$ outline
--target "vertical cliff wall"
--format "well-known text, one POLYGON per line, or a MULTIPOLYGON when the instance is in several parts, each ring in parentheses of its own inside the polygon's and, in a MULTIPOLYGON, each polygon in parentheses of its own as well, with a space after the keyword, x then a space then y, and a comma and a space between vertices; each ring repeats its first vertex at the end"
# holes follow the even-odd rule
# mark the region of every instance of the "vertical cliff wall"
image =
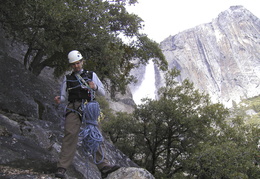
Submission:
MULTIPOLYGON (((169 68, 177 67, 182 72, 178 80, 181 81, 187 78, 194 83, 195 88, 197 88, 211 95, 213 102, 221 102, 230 108, 233 102, 239 102, 241 99, 256 96, 260 94, 260 19, 241 6, 233 6, 227 10, 219 14, 219 16, 210 23, 200 25, 182 32, 174 36, 167 37, 160 45, 169 64, 169 68)), ((159 84, 163 85, 163 81, 159 84)), ((163 74, 157 75, 162 76, 163 74)), ((159 81, 156 82, 158 85, 159 81)))

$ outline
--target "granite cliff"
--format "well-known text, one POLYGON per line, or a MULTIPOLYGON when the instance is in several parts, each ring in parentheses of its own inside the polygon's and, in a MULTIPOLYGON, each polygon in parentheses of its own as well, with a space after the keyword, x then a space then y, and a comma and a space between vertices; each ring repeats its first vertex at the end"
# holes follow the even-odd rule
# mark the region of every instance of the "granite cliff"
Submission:
MULTIPOLYGON (((219 14, 217 18, 213 19, 210 23, 199 25, 193 28, 189 29, 167 38, 159 44, 169 64, 169 68, 175 67, 182 72, 178 78, 179 82, 187 78, 194 83, 195 88, 207 93, 211 96, 213 102, 220 102, 230 108, 234 102, 237 103, 242 99, 249 98, 260 94, 260 19, 255 16, 242 6, 232 6, 227 10, 219 14)), ((163 85, 163 73, 155 69, 155 82, 157 89, 163 85)))

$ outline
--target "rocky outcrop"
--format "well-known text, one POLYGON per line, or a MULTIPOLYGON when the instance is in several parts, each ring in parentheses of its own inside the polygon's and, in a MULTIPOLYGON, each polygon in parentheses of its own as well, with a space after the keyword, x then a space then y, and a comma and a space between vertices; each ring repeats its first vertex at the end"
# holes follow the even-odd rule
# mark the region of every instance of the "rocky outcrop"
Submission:
POLYGON ((109 103, 109 107, 115 112, 120 112, 133 113, 136 107, 135 100, 134 102, 133 97, 131 91, 129 87, 127 87, 125 94, 117 93, 115 95, 112 100, 109 96, 107 99, 109 103))
MULTIPOLYGON (((180 81, 188 79, 194 83, 195 88, 207 93, 211 96, 213 102, 220 102, 224 104, 228 107, 231 107, 233 102, 238 103, 242 99, 260 95, 260 19, 241 6, 234 6, 229 9, 219 14, 219 16, 210 23, 205 24, 189 29, 167 38, 160 44, 162 50, 169 64, 169 68, 173 68, 175 67, 181 71, 181 74, 178 79, 180 81)), ((157 80, 156 84, 164 85, 163 81, 157 80)), ((157 78, 163 79, 163 74, 157 75, 157 78)))
POLYGON ((127 168, 123 167, 118 170, 119 171, 114 172, 109 175, 109 179, 154 179, 154 177, 148 172, 147 171, 147 170, 140 168, 137 169, 133 167, 129 167, 127 168))

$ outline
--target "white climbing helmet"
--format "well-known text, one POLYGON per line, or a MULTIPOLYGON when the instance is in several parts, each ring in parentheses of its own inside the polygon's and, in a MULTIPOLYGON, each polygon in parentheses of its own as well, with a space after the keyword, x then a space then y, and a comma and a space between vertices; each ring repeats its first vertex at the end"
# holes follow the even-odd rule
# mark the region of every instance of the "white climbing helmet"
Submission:
POLYGON ((73 63, 82 59, 83 59, 83 58, 80 52, 76 50, 72 50, 71 53, 70 51, 68 55, 69 63, 73 63))

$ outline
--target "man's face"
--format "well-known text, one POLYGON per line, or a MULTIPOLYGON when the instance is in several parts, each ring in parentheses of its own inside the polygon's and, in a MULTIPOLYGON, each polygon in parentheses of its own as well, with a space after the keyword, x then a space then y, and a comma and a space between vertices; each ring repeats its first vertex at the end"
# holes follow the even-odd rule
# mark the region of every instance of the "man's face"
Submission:
POLYGON ((71 63, 71 66, 74 72, 78 72, 82 69, 83 65, 83 61, 81 60, 79 61, 77 61, 73 63, 71 63))

